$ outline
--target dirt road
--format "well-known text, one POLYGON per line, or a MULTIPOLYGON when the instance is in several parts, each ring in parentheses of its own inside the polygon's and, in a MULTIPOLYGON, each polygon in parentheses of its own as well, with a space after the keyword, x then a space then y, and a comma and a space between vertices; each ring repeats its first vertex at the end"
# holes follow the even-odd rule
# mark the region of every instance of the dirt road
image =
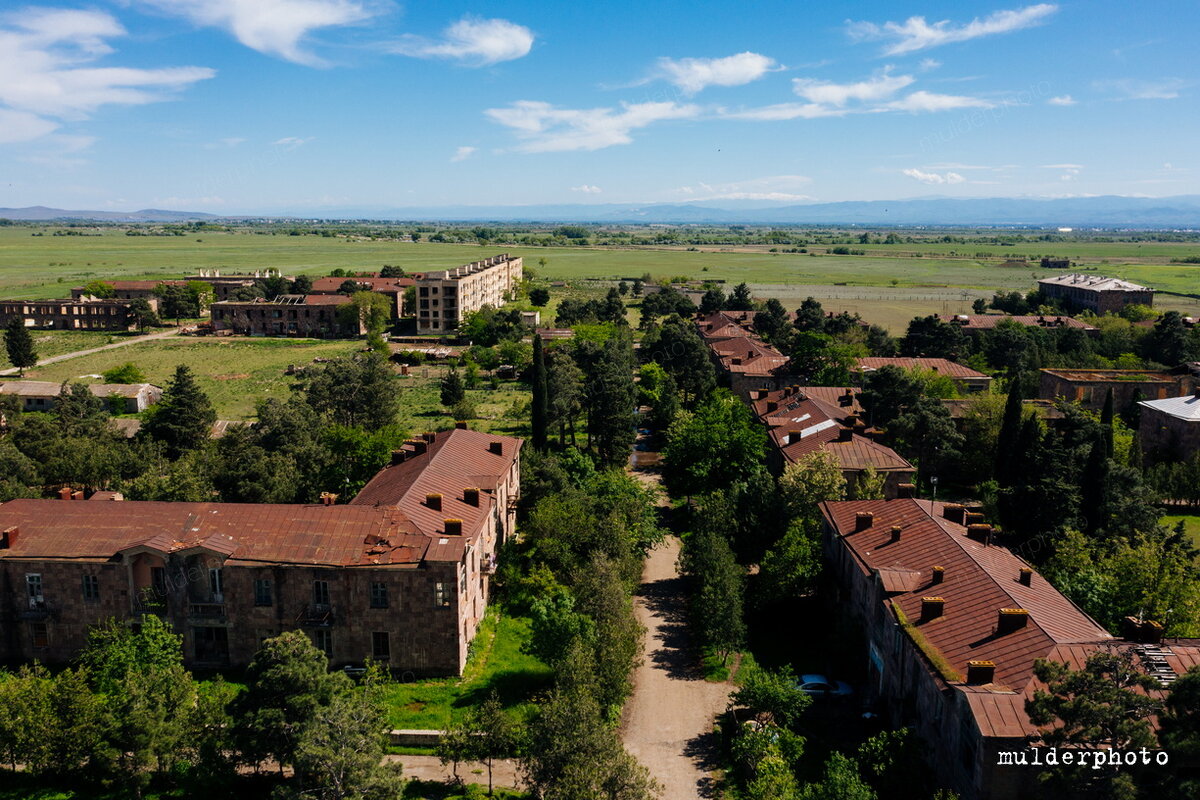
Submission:
MULTIPOLYGON (((412 755, 391 755, 384 758, 388 761, 398 761, 402 764, 404 777, 428 781, 448 781, 452 775, 451 768, 442 766, 438 758, 434 756, 412 755)), ((519 788, 520 784, 516 762, 508 759, 493 762, 493 782, 496 787, 519 788)), ((488 778, 485 766, 481 763, 465 762, 459 765, 458 774, 463 781, 487 786, 488 778)))
MULTIPOLYGON (((171 328, 166 330, 150 334, 123 339, 113 343, 97 347, 67 353, 39 360, 37 367, 44 366, 79 357, 117 348, 177 335, 178 328, 171 328)), ((19 371, 16 367, 0 370, 0 376, 8 376, 17 375, 19 371)))
POLYGON ((710 772, 714 767, 713 718, 726 707, 731 685, 704 681, 697 667, 698 656, 692 651, 686 619, 686 596, 676 566, 680 543, 672 535, 647 558, 635 608, 638 618, 647 629, 644 661, 634 675, 634 693, 624 709, 621 734, 627 748, 663 786, 662 800, 688 800, 712 796, 710 772))

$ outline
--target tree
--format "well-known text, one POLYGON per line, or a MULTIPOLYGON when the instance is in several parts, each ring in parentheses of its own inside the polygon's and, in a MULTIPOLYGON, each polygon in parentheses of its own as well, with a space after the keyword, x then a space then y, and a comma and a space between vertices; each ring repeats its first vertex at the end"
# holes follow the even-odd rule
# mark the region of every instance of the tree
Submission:
POLYGON ((385 278, 401 278, 406 277, 407 273, 403 268, 397 265, 383 265, 379 272, 379 276, 385 278))
POLYGON ((244 756, 255 767, 265 759, 273 759, 280 767, 295 764, 305 730, 338 696, 349 691, 349 680, 342 674, 328 672, 328 659, 302 631, 294 630, 266 640, 251 660, 246 676, 247 690, 239 695, 234 703, 235 733, 244 756))
POLYGON ((817 524, 810 519, 797 519, 790 524, 783 537, 767 551, 760 564, 757 598, 760 602, 768 603, 787 600, 805 596, 813 591, 822 572, 824 563, 817 524))
POLYGON ((745 642, 746 628, 743 613, 745 571, 736 561, 725 532, 733 528, 731 507, 726 497, 718 492, 703 499, 695 517, 695 528, 685 540, 679 563, 683 572, 692 578, 694 585, 691 597, 691 621, 704 645, 716 651, 724 664, 730 653, 740 649, 745 642))
POLYGON ((679 496, 703 495, 724 488, 732 482, 741 481, 764 469, 765 435, 744 404, 726 390, 712 394, 692 412, 681 411, 667 431, 667 442, 663 449, 663 481, 672 494, 679 496))
POLYGON ((352 296, 361 289, 359 282, 352 278, 348 278, 341 283, 338 288, 337 293, 348 296, 352 296))
POLYGON ((756 313, 754 319, 754 327, 769 343, 777 343, 781 337, 789 328, 789 319, 786 310, 781 302, 775 298, 770 298, 766 302, 762 311, 756 313))
POLYGON ((574 443, 575 422, 582 410, 582 391, 584 375, 568 352, 560 348, 544 351, 543 358, 546 364, 546 384, 549 401, 547 412, 547 427, 558 426, 560 446, 565 444, 567 431, 569 428, 574 443))
POLYGON ((747 284, 743 282, 735 286, 725 305, 727 309, 737 311, 750 311, 754 309, 754 304, 750 289, 747 284))
POLYGON ((177 367, 160 400, 143 424, 142 430, 146 436, 164 444, 170 457, 177 458, 184 452, 197 449, 208 440, 212 426, 216 419, 216 413, 207 395, 195 380, 190 368, 182 364, 177 367))
POLYGON ((840 463, 835 455, 825 450, 818 450, 786 465, 779 479, 779 497, 790 518, 801 518, 815 520, 819 517, 818 505, 823 502, 841 500, 845 498, 846 484, 840 463))
POLYGON ((463 761, 476 761, 484 763, 488 771, 488 796, 493 794, 493 764, 496 759, 507 757, 516 751, 519 740, 519 728, 505 711, 494 689, 482 704, 468 709, 461 717, 453 720, 438 744, 437 753, 443 765, 451 762, 454 766, 454 774, 457 779, 457 764, 463 761))
POLYGON ((550 294, 549 290, 543 287, 536 287, 529 290, 529 299, 531 304, 536 307, 543 307, 547 305, 550 299, 550 294))
POLYGON ((547 442, 547 430, 549 422, 549 408, 547 370, 543 349, 543 341, 540 335, 535 335, 533 341, 533 361, 531 378, 532 396, 531 411, 532 445, 536 450, 545 450, 547 442))
MULTIPOLYGON (((1034 742, 1049 747, 1083 748, 1098 754, 1107 750, 1125 752, 1156 745, 1149 719, 1159 710, 1160 703, 1146 692, 1159 688, 1157 680, 1143 673, 1135 663, 1132 650, 1101 650, 1090 655, 1082 669, 1072 670, 1066 664, 1040 659, 1035 662, 1034 673, 1048 688, 1035 690, 1032 698, 1024 702, 1031 722, 1040 728, 1034 742)), ((1091 763, 1085 771, 1075 765, 1044 768, 1042 779, 1060 791, 1069 792, 1088 789, 1103 797, 1131 796, 1132 773, 1124 764, 1113 767, 1097 755, 1100 764, 1091 763)))
POLYGON ((996 444, 994 476, 1002 489, 1012 485, 1014 476, 1014 461, 1024 413, 1021 392, 1021 381, 1014 375, 1010 382, 1004 413, 996 444))
POLYGON ((926 757, 927 745, 910 727, 896 730, 884 730, 870 738, 858 748, 857 757, 860 769, 874 789, 884 798, 911 796, 924 798, 929 792, 930 776, 926 757))
POLYGON ((146 376, 134 362, 127 362, 123 364, 108 370, 102 373, 104 381, 111 384, 135 384, 148 382, 146 376))
MULTIPOLYGON (((1160 740, 1165 749, 1171 751, 1174 757, 1185 763, 1195 763, 1200 754, 1200 668, 1192 667, 1172 684, 1164 704, 1164 710, 1160 717, 1160 740)), ((1196 790, 1200 788, 1196 779, 1191 778, 1179 796, 1196 796, 1196 790)))
POLYGON ((600 465, 626 464, 634 437, 634 416, 636 393, 633 377, 634 360, 631 340, 627 334, 610 338, 597 348, 594 343, 582 342, 575 351, 585 374, 585 406, 587 411, 589 446, 595 449, 600 465))
POLYGON ((452 367, 447 374, 440 382, 440 400, 442 404, 449 407, 453 406, 462 401, 465 397, 465 388, 461 377, 457 370, 452 367))
POLYGON ((726 302, 726 298, 722 289, 718 286, 712 286, 705 291, 698 309, 700 314, 707 315, 724 309, 726 302))
POLYGON ((289 294, 306 295, 312 293, 313 283, 311 276, 302 274, 297 276, 291 283, 289 289, 289 294))
POLYGON ((800 791, 799 800, 876 800, 876 794, 862 778, 854 760, 834 751, 826 761, 824 774, 821 781, 808 784, 800 791))
POLYGON ((924 317, 914 318, 909 324, 906 335, 902 341, 901 348, 902 354, 908 356, 949 358, 953 360, 968 349, 968 340, 960 327, 946 322, 935 315, 924 317))
POLYGON ((5 344, 9 362, 19 370, 19 374, 23 376, 23 372, 25 368, 36 366, 38 361, 36 349, 31 334, 24 324, 24 320, 18 316, 14 316, 5 327, 5 344))
POLYGON ((369 431, 378 431, 394 424, 399 410, 399 392, 395 373, 381 354, 373 352, 361 356, 336 359, 326 364, 320 369, 307 372, 303 385, 305 401, 328 422, 348 427, 359 427, 369 431))
POLYGON ((794 725, 811 703, 811 698, 800 689, 799 682, 788 665, 774 671, 754 665, 748 665, 742 673, 742 683, 730 696, 730 707, 744 707, 753 711, 769 713, 777 725, 786 728, 794 725))
POLYGON ((83 294, 102 299, 109 299, 115 296, 114 284, 100 280, 91 280, 82 289, 83 294))
POLYGON ((355 291, 350 297, 350 303, 339 307, 338 314, 344 327, 355 331, 364 330, 369 337, 380 337, 392 318, 393 307, 386 296, 372 291, 355 291))
POLYGON ((957 457, 962 440, 945 405, 934 399, 922 397, 894 420, 889 431, 899 451, 915 462, 923 474, 928 477, 944 471, 957 457))
POLYGON ((1111 459, 1114 454, 1114 394, 1113 389, 1110 385, 1106 391, 1105 400, 1101 414, 1100 422, 1103 428, 1103 435, 1105 446, 1105 453, 1107 458, 1111 459))
POLYGON ((657 328, 651 330, 643 340, 639 353, 643 361, 656 361, 672 376, 678 389, 682 391, 686 405, 692 406, 708 394, 716 385, 716 376, 709 350, 696 331, 695 325, 676 315, 671 315, 657 328))
POLYGON ((139 330, 144 333, 149 326, 158 325, 160 321, 158 313, 146 298, 136 298, 130 301, 129 310, 139 330))
POLYGON ((183 317, 191 318, 198 317, 201 311, 199 295, 187 287, 176 284, 161 284, 155 289, 155 293, 159 298, 159 306, 161 310, 161 316, 165 318, 175 318, 178 324, 183 317))

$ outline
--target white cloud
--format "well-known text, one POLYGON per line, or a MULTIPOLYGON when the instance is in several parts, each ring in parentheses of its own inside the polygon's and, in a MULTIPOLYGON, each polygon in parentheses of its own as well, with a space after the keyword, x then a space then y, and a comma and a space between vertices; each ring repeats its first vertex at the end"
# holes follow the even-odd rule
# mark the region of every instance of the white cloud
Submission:
POLYGON ((601 188, 594 185, 583 184, 579 186, 570 187, 571 192, 578 192, 586 194, 597 194, 602 192, 601 188))
POLYGON ((765 200, 787 202, 805 201, 815 199, 808 195, 798 193, 794 190, 810 183, 811 178, 801 175, 776 175, 725 183, 713 184, 699 182, 694 186, 683 186, 675 189, 674 193, 686 196, 689 201, 726 200, 765 200))
POLYGON ((838 107, 844 106, 849 100, 868 101, 878 101, 892 96, 897 92, 913 83, 915 79, 909 75, 891 75, 886 68, 879 74, 866 80, 852 83, 840 84, 804 78, 793 79, 793 91, 798 95, 813 103, 838 107))
POLYGON ((274 146, 283 148, 288 150, 292 150, 304 145, 313 140, 313 137, 302 138, 300 137, 283 137, 271 143, 274 146))
POLYGON ((512 130, 524 143, 518 148, 524 152, 555 152, 599 149, 632 142, 631 132, 662 120, 695 118, 700 112, 700 107, 691 104, 683 105, 672 102, 650 102, 635 104, 622 104, 621 108, 565 109, 544 102, 523 100, 504 108, 486 109, 485 116, 512 130))
POLYGON ((280 57, 293 62, 315 66, 325 64, 320 58, 302 49, 301 44, 312 31, 362 22, 377 14, 377 10, 358 0, 135 0, 141 4, 152 7, 166 13, 187 18, 195 24, 226 29, 242 44, 261 53, 280 57))
POLYGON ((882 25, 868 22, 848 22, 848 31, 852 38, 860 40, 895 40, 884 48, 884 55, 900 55, 951 43, 967 41, 985 36, 1007 33, 1037 25, 1057 10, 1057 5, 1044 3, 1011 10, 997 11, 982 19, 976 18, 964 25, 956 25, 947 20, 929 24, 923 16, 914 16, 902 23, 888 21, 882 25))
POLYGON ((1190 85, 1188 81, 1177 78, 1166 78, 1155 80, 1124 79, 1105 81, 1099 81, 1094 84, 1096 88, 1110 93, 1118 100, 1171 99, 1178 98, 1180 91, 1190 85))
POLYGON ((659 73, 667 80, 688 94, 694 94, 709 86, 737 86, 749 83, 778 68, 774 59, 748 51, 722 58, 684 58, 680 59, 660 58, 658 62, 659 73))
POLYGON ((392 51, 405 55, 422 58, 445 58, 476 66, 484 66, 523 57, 530 52, 535 38, 530 29, 503 19, 482 19, 468 16, 450 25, 443 33, 443 37, 439 42, 412 35, 405 36, 391 47, 392 51))
POLYGON ((127 34, 115 17, 100 11, 29 8, 0 16, 0 142, 30 141, 46 135, 59 128, 59 120, 83 120, 104 105, 138 105, 167 99, 176 91, 216 74, 204 66, 149 69, 92 65, 115 51, 106 41, 127 34))
POLYGON ((927 172, 915 168, 902 170, 903 174, 927 185, 941 185, 958 184, 967 181, 961 174, 954 172, 947 172, 943 174, 927 172))
POLYGON ((461 146, 456 149, 454 155, 450 158, 451 163, 461 162, 471 157, 477 150, 477 148, 473 146, 461 146))
POLYGON ((719 109, 717 113, 721 118, 757 121, 782 121, 796 119, 811 119, 843 116, 850 113, 850 109, 834 108, 814 103, 781 103, 758 107, 732 111, 725 109, 719 109))
POLYGON ((921 90, 912 93, 903 98, 887 103, 885 107, 890 110, 914 112, 934 112, 970 108, 991 108, 995 104, 981 99, 967 96, 938 94, 921 90))
POLYGON ((941 66, 942 62, 932 58, 924 58, 919 63, 919 68, 923 71, 929 71, 937 68, 941 66))
POLYGON ((1047 100, 1047 104, 1058 106, 1071 106, 1077 104, 1077 102, 1069 93, 1068 95, 1054 96, 1047 100))

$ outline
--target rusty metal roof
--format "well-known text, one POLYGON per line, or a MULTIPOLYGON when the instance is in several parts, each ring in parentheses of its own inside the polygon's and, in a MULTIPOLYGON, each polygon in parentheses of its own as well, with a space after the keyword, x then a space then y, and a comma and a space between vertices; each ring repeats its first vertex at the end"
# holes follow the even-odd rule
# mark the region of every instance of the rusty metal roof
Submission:
POLYGON ((1001 321, 1006 320, 1025 326, 1053 329, 1058 328, 1073 328, 1095 333, 1098 329, 1082 321, 1066 315, 1009 315, 1005 314, 961 315, 943 314, 938 316, 942 321, 957 325, 966 330, 993 330, 1001 321))
POLYGON ((415 280, 411 277, 389 278, 375 276, 365 277, 349 276, 345 277, 323 277, 314 279, 312 285, 312 291, 319 294, 330 293, 336 293, 345 281, 353 281, 363 288, 378 292, 388 293, 398 291, 402 292, 407 287, 415 284, 415 280))
POLYGON ((991 380, 990 376, 985 375, 964 365, 942 358, 904 357, 863 357, 858 359, 858 366, 862 371, 867 372, 891 365, 904 369, 910 369, 914 368, 934 371, 952 378, 965 378, 991 380))

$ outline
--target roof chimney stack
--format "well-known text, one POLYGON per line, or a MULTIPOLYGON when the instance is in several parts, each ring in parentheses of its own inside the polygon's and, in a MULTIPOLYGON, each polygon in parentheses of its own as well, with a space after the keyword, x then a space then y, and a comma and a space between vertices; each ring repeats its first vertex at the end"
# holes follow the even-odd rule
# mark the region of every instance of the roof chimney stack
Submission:
POLYGON ((993 661, 981 660, 973 660, 968 662, 968 668, 967 683, 973 685, 979 685, 993 683, 995 676, 995 664, 993 661))
POLYGON ((933 597, 923 597, 922 601, 920 622, 926 622, 943 616, 944 612, 945 600, 941 597, 935 596, 933 597))
POLYGON ((873 512, 866 511, 864 512, 857 512, 855 516, 855 532, 859 532, 871 528, 873 524, 873 512))
POLYGON ((436 511, 440 511, 442 507, 442 495, 439 493, 430 493, 426 495, 426 506, 431 509, 436 511))
POLYGON ((0 550, 11 548, 15 543, 19 534, 19 528, 16 526, 12 526, 0 532, 0 550))
POLYGON ((59 496, 61 500, 70 500, 72 497, 72 489, 69 487, 62 487, 59 491, 59 496))
POLYGON ((444 524, 445 534, 449 536, 462 536, 463 521, 461 519, 451 518, 444 520, 444 524))
POLYGON ((1029 618, 1029 613, 1027 610, 1018 608, 1004 608, 999 610, 997 634, 1002 635, 1025 627, 1029 618))
POLYGON ((937 585, 944 582, 945 568, 942 566, 933 566, 931 574, 931 584, 937 585))
POLYGON ((71 498, 73 500, 84 500, 85 498, 84 492, 81 490, 77 490, 72 493, 71 498))
POLYGON ((465 487, 463 491, 464 502, 470 505, 478 507, 480 503, 480 490, 476 487, 465 487))
POLYGON ((980 542, 986 546, 990 545, 992 533, 992 526, 985 524, 969 524, 967 527, 967 533, 968 537, 976 541, 980 542))
POLYGON ((461 430, 468 429, 468 422, 464 420, 460 420, 456 422, 455 428, 461 430))
POLYGON ((901 526, 897 525, 891 526, 890 535, 890 541, 894 543, 901 541, 902 530, 901 526))
POLYGON ((853 430, 847 427, 839 428, 837 441, 842 443, 851 442, 853 439, 853 430))
POLYGON ((1018 579, 1021 584, 1027 586, 1031 586, 1033 573, 1032 567, 1022 567, 1019 571, 1019 577, 1018 579))
POLYGON ((414 455, 421 455, 427 452, 427 443, 424 439, 416 438, 408 441, 407 443, 411 448, 414 455))
POLYGON ((902 483, 897 486, 897 498, 913 498, 915 495, 915 485, 911 483, 902 483))
POLYGON ((960 525, 965 525, 966 511, 965 506, 958 504, 946 504, 943 509, 943 515, 945 519, 960 525))
POLYGON ((334 505, 338 496, 337 494, 325 491, 320 494, 320 500, 323 505, 328 506, 334 505))
POLYGON ((489 442, 489 452, 495 455, 503 455, 503 442, 497 441, 489 442))
POLYGON ((391 451, 391 465, 393 466, 398 465, 403 463, 406 457, 406 451, 402 449, 396 449, 391 451))
POLYGON ((985 517, 982 513, 972 512, 967 512, 965 516, 965 524, 968 526, 979 524, 983 524, 985 521, 985 517))
POLYGON ((771 413, 775 412, 778 408, 778 402, 774 401, 768 401, 766 405, 766 409, 767 413, 771 413))

